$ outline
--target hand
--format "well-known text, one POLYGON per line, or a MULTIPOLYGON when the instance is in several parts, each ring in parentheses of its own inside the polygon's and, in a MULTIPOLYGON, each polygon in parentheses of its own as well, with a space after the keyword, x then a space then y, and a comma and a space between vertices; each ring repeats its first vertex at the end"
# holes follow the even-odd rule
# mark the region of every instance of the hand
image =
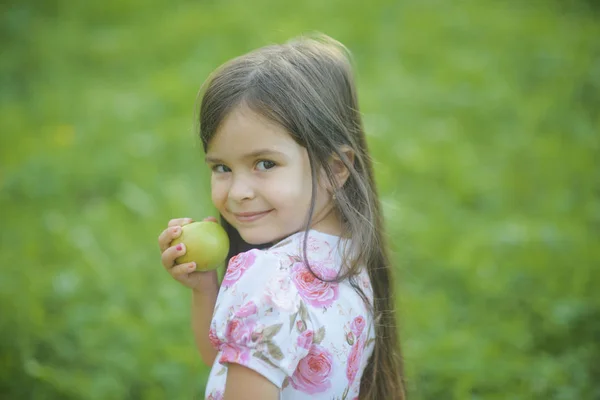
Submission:
MULTIPOLYGON (((195 262, 180 264, 176 264, 175 259, 185 254, 186 250, 185 245, 182 243, 176 246, 170 246, 173 240, 181 235, 181 227, 194 221, 189 218, 180 218, 170 220, 167 228, 158 236, 158 242, 161 253, 161 257, 162 265, 172 277, 184 285, 190 288, 201 292, 211 290, 218 289, 218 282, 216 270, 201 272, 203 271, 196 271, 196 266, 195 262)), ((217 222, 216 218, 212 217, 208 217, 203 220, 217 222)))

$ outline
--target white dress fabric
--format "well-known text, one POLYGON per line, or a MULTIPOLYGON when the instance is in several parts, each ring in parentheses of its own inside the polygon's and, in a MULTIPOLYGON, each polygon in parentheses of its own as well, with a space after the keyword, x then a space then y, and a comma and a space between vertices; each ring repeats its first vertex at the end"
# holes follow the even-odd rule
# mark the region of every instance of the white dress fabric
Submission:
MULTIPOLYGON (((374 325, 366 304, 347 280, 337 283, 323 281, 314 276, 302 260, 303 232, 298 232, 266 250, 253 249, 233 257, 230 261, 219 291, 209 334, 212 345, 218 350, 206 387, 206 399, 218 400, 223 398, 227 377, 228 363, 236 363, 247 367, 262 375, 280 389, 280 400, 309 399, 358 399, 361 375, 374 348, 374 325)), ((336 277, 342 265, 342 247, 346 239, 311 230, 307 242, 307 254, 310 267, 317 276, 329 280, 336 277)), ((355 280, 372 304, 372 287, 365 268, 355 280)))

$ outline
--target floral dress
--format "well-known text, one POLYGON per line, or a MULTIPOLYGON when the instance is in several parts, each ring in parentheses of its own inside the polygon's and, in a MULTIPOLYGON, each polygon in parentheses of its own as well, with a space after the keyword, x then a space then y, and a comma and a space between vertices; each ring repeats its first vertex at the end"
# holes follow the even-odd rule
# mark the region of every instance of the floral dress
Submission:
MULTIPOLYGON (((218 352, 210 373, 206 389, 206 399, 222 399, 225 391, 228 363, 237 363, 258 372, 280 389, 280 399, 344 399, 351 400, 358 397, 361 376, 374 347, 374 325, 366 304, 347 280, 337 283, 326 282, 314 277, 302 261, 302 247, 304 232, 299 232, 266 250, 253 249, 231 258, 219 292, 209 334, 210 341, 218 352)), ((307 253, 310 266, 316 275, 325 279, 335 278, 341 267, 343 246, 348 240, 311 230, 307 242, 307 253)), ((363 269, 356 281, 368 298, 372 301, 372 290, 368 274, 363 269)))

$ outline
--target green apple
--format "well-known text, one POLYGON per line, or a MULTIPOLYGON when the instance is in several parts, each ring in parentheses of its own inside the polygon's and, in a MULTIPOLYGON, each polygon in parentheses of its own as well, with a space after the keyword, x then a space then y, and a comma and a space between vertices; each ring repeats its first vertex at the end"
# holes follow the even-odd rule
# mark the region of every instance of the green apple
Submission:
POLYGON ((196 270, 201 271, 207 271, 216 269, 223 263, 227 256, 229 249, 229 239, 227 234, 220 224, 210 221, 195 222, 182 226, 182 232, 180 236, 172 241, 171 247, 183 242, 186 248, 186 253, 175 260, 177 264, 192 262, 196 262, 196 270))

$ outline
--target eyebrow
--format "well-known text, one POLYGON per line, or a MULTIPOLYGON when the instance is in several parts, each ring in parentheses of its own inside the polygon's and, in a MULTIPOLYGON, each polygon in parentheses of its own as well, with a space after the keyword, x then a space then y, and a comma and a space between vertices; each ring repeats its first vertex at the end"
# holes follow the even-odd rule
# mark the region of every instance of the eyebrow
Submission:
MULTIPOLYGON (((251 159, 268 156, 277 156, 285 158, 285 155, 281 152, 275 150, 267 149, 261 149, 248 153, 242 156, 242 159, 251 159)), ((216 157, 205 156, 205 163, 221 163, 224 161, 216 157)))

